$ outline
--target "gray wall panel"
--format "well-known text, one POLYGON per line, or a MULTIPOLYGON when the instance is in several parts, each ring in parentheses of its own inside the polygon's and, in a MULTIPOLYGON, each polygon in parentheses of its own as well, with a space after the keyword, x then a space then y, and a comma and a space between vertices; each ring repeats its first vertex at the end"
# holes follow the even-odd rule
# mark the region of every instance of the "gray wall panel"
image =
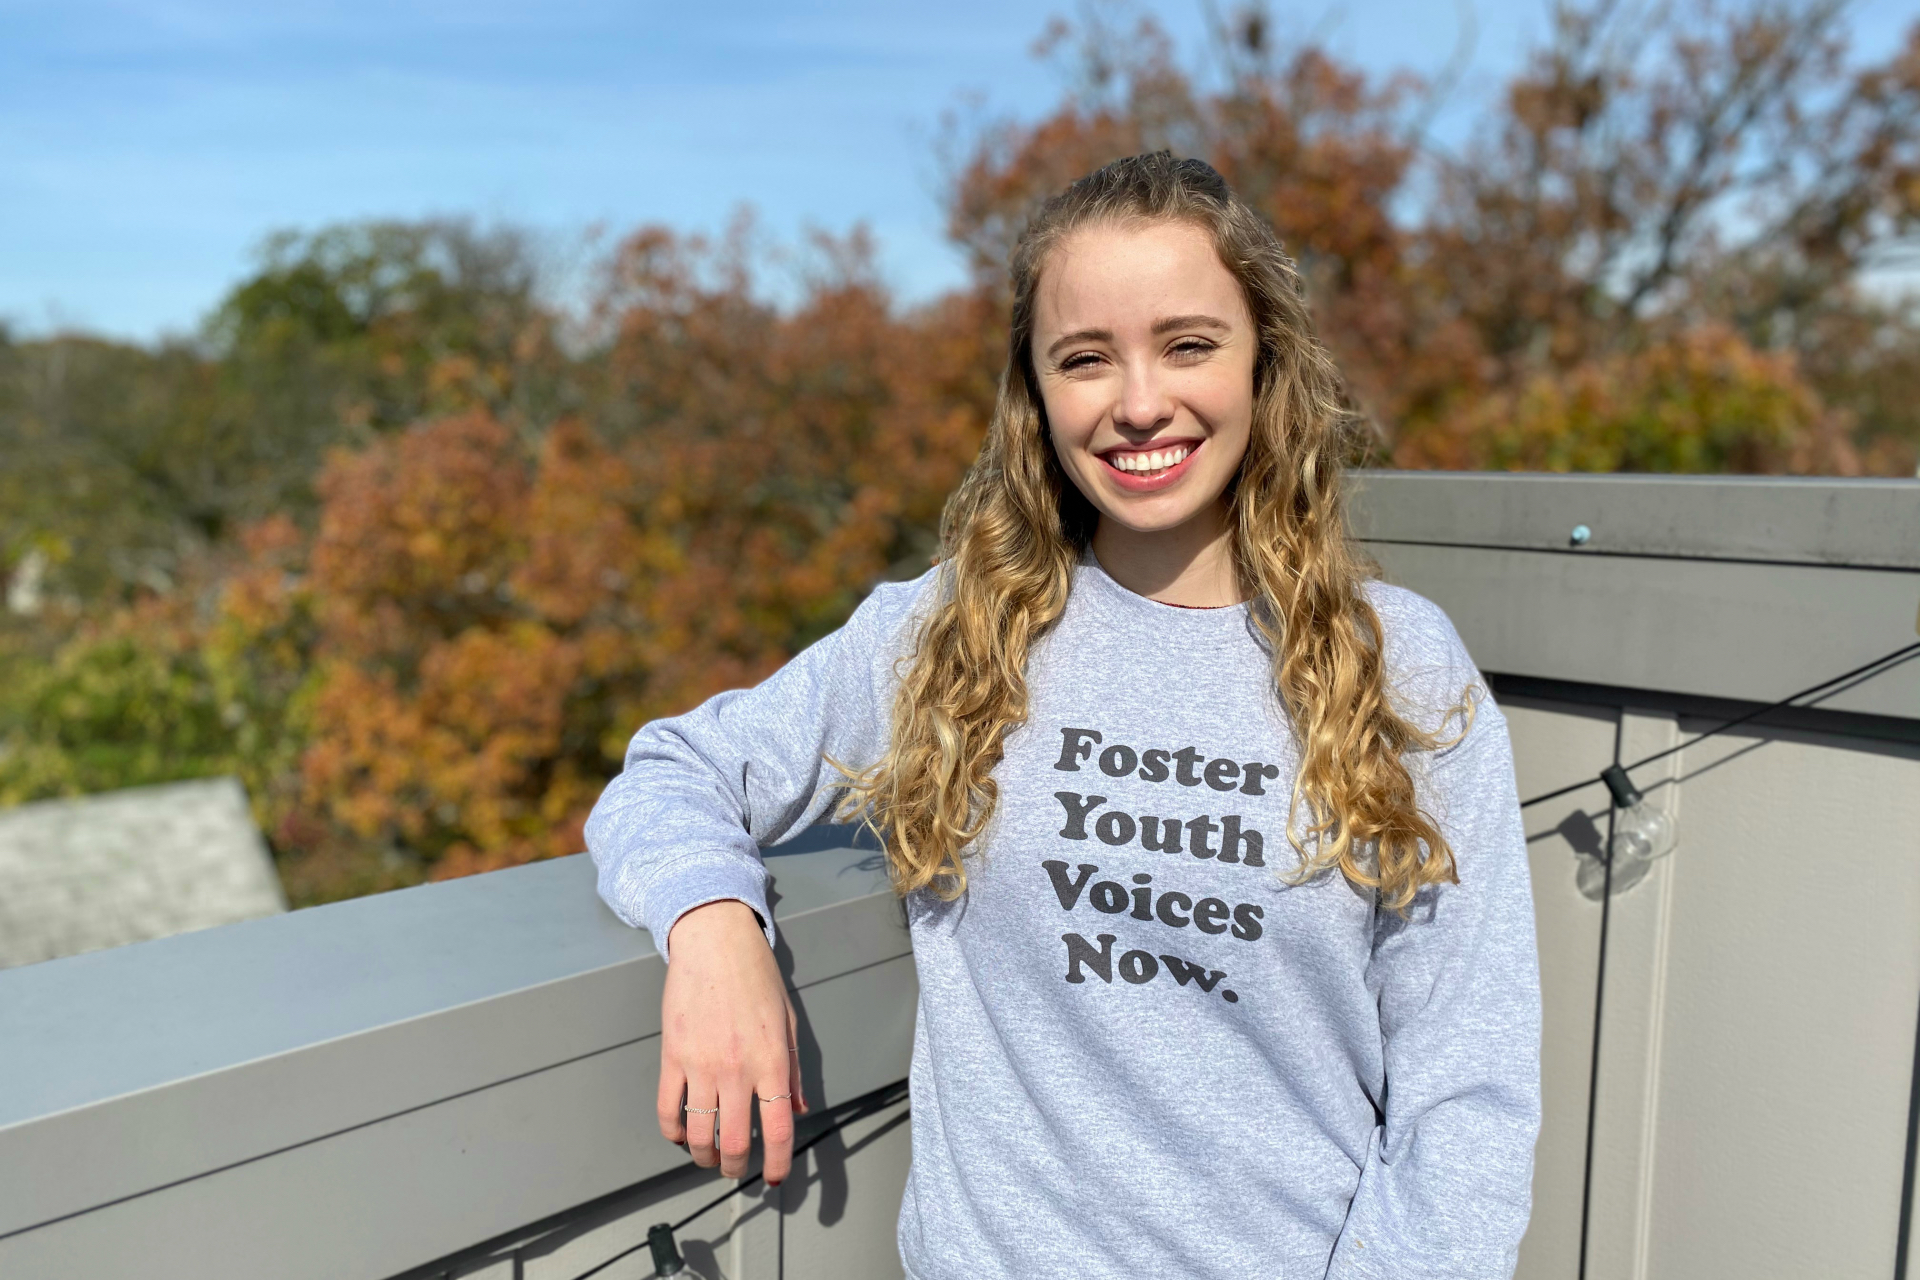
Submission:
POLYGON ((648 1034, 656 1034, 661 962, 653 955, 624 969, 594 972, 528 992, 514 993, 187 1079, 0 1132, 0 1229, 9 1231, 328 1135, 608 1046, 616 1025, 628 1030, 646 1008, 654 1010, 648 1034))
POLYGON ((1657 1123, 1652 1134, 1648 1276, 1674 1279, 1712 1274, 1771 1280, 1813 1276, 1891 1276, 1920 987, 1920 749, 1855 750, 1814 742, 1730 737, 1685 751, 1675 805, 1682 842, 1671 859, 1672 913, 1661 990, 1657 1123))
MULTIPOLYGON (((1388 579, 1431 598, 1448 612, 1478 664, 1485 670, 1598 684, 1770 702, 1915 640, 1920 607, 1920 575, 1876 570, 1568 556, 1534 552, 1372 544, 1388 579)), ((1920 661, 1818 704, 1831 709, 1920 718, 1920 661)))
MULTIPOLYGON (((912 1153, 905 1100, 851 1123, 796 1160, 791 1176, 781 1188, 756 1187, 715 1207, 676 1233, 693 1277, 726 1277, 730 1280, 897 1280, 901 1273, 895 1242, 896 1216, 912 1153)), ((496 1247, 484 1257, 455 1264, 451 1274, 461 1280, 569 1280, 645 1242, 651 1224, 677 1220, 705 1206, 731 1185, 710 1172, 683 1170, 655 1180, 554 1227, 496 1247)), ((640 1280, 654 1273, 644 1248, 600 1272, 601 1280, 640 1280)), ((425 1280, 419 1272, 405 1280, 425 1280)))
POLYGON ((648 936, 625 927, 594 902, 591 865, 580 857, 345 902, 0 973, 0 1015, 14 1034, 0 1041, 0 1132, 15 1123, 233 1066, 653 954, 648 936))
MULTIPOLYGON (((1920 748, 1792 731, 1771 731, 1704 742, 1638 774, 1650 800, 1678 818, 1678 849, 1612 902, 1594 1141, 1588 1280, 1781 1280, 1809 1276, 1889 1276, 1892 1266, 1920 983, 1920 748)), ((1601 903, 1577 887, 1578 847, 1599 838, 1607 816, 1591 791, 1527 811, 1545 1000, 1544 1119, 1536 1163, 1534 1217, 1522 1250, 1518 1280, 1564 1280, 1578 1274, 1589 1058, 1601 903), (1595 831, 1560 817, 1585 811, 1595 831)), ((1604 710, 1521 699, 1507 703, 1522 791, 1580 774, 1611 755, 1604 710)), ((1628 708, 1622 714, 1626 756, 1658 750, 1705 726, 1628 708)))
MULTIPOLYGON (((1522 1247, 1518 1280, 1563 1280, 1577 1273, 1594 993, 1600 921, 1596 903, 1581 894, 1576 884, 1580 853, 1594 849, 1593 817, 1605 818, 1589 792, 1526 811, 1526 819, 1543 990, 1542 1131, 1536 1153, 1532 1220, 1522 1247)), ((1523 794, 1547 790, 1611 760, 1616 717, 1603 709, 1504 702, 1514 748, 1517 782, 1523 794)))
MULTIPOLYGON (((911 1157, 910 1131, 904 1106, 852 1125, 835 1142, 801 1158, 793 1178, 755 1210, 743 1215, 734 1233, 739 1242, 736 1265, 728 1275, 783 1280, 848 1280, 851 1276, 884 1280, 902 1275, 896 1240, 896 1225, 911 1157)), ((572 1280, 571 1276, 555 1276, 551 1280, 572 1280)))
MULTIPOLYGON (((3 1062, 15 1119, 0 1129, 0 1257, 47 1239, 113 1238, 163 1198, 171 1221, 212 1223, 207 1175, 228 1195, 245 1194, 281 1175, 279 1161, 479 1093, 528 1088, 548 1070, 657 1035, 663 965, 645 934, 618 923, 593 894, 591 864, 580 857, 284 917, 278 934, 240 926, 0 974, 0 1020, 27 1033, 9 1036, 3 1062)), ((827 851, 778 859, 773 894, 783 965, 801 1011, 803 1060, 810 1089, 831 1099, 859 1094, 904 1074, 914 1008, 910 947, 898 904, 868 853, 827 851)), ((395 1187, 362 1173, 367 1193, 390 1196, 395 1187)), ((441 1239, 427 1257, 473 1242, 441 1239)), ((482 1236, 547 1212, 536 1207, 482 1236)), ((395 1207, 371 1201, 360 1208, 371 1217, 395 1207)), ((669 1163, 685 1157, 654 1137, 669 1163)), ((592 1195, 634 1182, 631 1172, 592 1195)))
MULTIPOLYGON (((183 1075, 0 1127, 0 1233, 221 1167, 656 1032, 663 965, 645 934, 620 924, 593 896, 591 864, 579 857, 285 917, 304 927, 276 935, 241 926, 0 974, 0 1017, 19 1032, 11 1065, 16 1109, 35 1097, 86 1096, 57 1065, 68 1058, 98 1072, 100 1094, 166 1068, 183 1075), (125 1028, 104 1065, 91 1059, 103 1027, 125 1028), (246 1025, 247 1010, 260 1010, 273 1035, 246 1025), (416 906, 417 928, 387 928, 416 906), (195 1071, 182 1068, 198 1042, 206 1043, 195 1071), (294 1046, 247 1061, 262 1044, 294 1046), (430 994, 436 978, 448 989, 437 1009, 430 994)), ((778 860, 776 885, 791 982, 806 985, 828 974, 910 952, 897 902, 860 853, 828 852, 778 860), (858 895, 836 905, 832 891, 858 895)))

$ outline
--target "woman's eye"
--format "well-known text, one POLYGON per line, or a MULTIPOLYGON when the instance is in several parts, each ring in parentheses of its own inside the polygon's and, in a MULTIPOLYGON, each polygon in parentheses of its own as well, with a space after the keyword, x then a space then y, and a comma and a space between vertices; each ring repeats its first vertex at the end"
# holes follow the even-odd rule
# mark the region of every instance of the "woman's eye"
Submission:
POLYGON ((1062 361, 1060 367, 1064 371, 1077 371, 1091 367, 1099 362, 1099 356, 1094 353, 1078 353, 1062 361))
POLYGON ((1171 355, 1181 359, 1194 359, 1204 356, 1214 350, 1214 344, 1204 340, 1196 339, 1184 339, 1176 343, 1171 349, 1171 355))

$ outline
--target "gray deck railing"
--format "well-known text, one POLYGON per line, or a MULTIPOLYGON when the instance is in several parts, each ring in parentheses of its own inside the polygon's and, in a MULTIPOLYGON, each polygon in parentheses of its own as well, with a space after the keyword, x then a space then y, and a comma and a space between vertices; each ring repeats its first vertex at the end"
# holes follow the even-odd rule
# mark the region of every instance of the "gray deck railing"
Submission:
MULTIPOLYGON (((623 926, 595 898, 590 864, 581 856, 0 973, 0 1274, 9 1277, 340 1277, 393 1275, 686 1166, 686 1155, 658 1138, 654 1112, 662 962, 646 934, 623 926)), ((802 1011, 802 1062, 818 1102, 834 1104, 905 1077, 917 988, 899 907, 867 852, 830 850, 773 860, 783 964, 802 1011)))

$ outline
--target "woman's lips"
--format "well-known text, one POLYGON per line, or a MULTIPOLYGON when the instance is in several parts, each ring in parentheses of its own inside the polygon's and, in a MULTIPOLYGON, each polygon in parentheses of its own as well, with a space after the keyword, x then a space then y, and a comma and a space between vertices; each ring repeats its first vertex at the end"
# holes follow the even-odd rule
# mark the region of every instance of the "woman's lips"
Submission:
POLYGON ((1102 466, 1109 480, 1123 490, 1135 493, 1149 493, 1163 489, 1177 482, 1189 468, 1204 445, 1204 440, 1176 442, 1188 446, 1189 452, 1180 462, 1159 472, 1148 475, 1121 470, 1112 463, 1111 458, 1118 453, 1141 453, 1154 452, 1171 446, 1162 444, 1158 449, 1136 450, 1116 450, 1100 456, 1102 466))

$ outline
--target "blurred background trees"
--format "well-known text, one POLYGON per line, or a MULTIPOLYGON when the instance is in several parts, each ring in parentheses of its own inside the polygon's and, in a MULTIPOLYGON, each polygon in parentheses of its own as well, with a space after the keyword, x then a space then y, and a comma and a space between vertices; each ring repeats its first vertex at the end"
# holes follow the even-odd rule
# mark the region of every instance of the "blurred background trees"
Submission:
POLYGON ((770 254, 744 221, 715 240, 643 227, 562 282, 529 236, 455 221, 362 224, 276 238, 194 337, 143 348, 77 335, 0 339, 0 804, 216 772, 244 777, 295 902, 312 902, 576 850, 583 818, 638 723, 758 678, 839 622, 875 581, 926 567, 942 501, 979 444, 1004 354, 1004 255, 1034 202, 1109 158, 1161 146, 1208 158, 1273 221, 1307 272, 1314 311, 1372 431, 1367 463, 1420 467, 1914 475, 1920 447, 1920 303, 1912 287, 1920 193, 1920 27, 1884 65, 1849 61, 1835 3, 1694 4, 1630 14, 1599 1, 1558 10, 1552 34, 1457 151, 1427 136, 1441 87, 1367 77, 1316 48, 1280 44, 1263 9, 1223 17, 1209 50, 1181 52, 1157 28, 1093 12, 1045 31, 1039 47, 1067 67, 1067 91, 1051 116, 957 131, 948 138, 950 233, 974 267, 971 286, 911 308, 888 297, 861 232, 770 254))

